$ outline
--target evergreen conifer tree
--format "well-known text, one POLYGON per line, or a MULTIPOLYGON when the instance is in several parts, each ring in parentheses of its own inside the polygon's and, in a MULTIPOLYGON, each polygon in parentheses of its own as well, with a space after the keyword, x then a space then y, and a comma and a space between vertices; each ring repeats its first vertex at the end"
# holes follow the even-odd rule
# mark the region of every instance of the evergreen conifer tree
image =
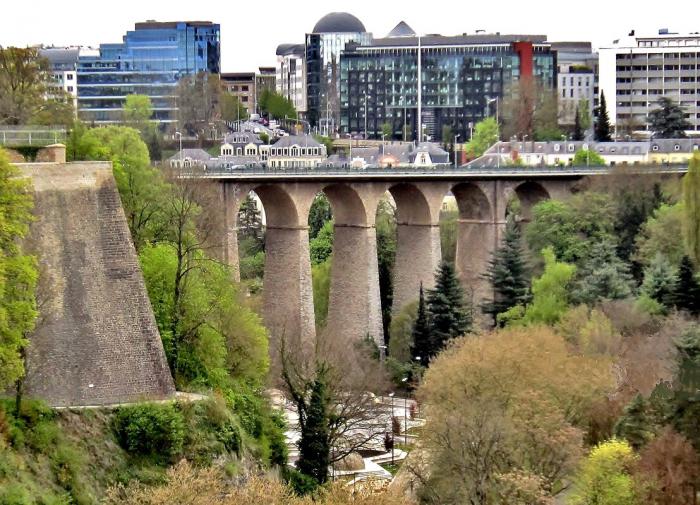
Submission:
POLYGON ((617 255, 614 242, 609 239, 603 239, 593 245, 588 256, 582 259, 578 268, 572 296, 573 301, 579 303, 593 304, 602 299, 622 299, 631 295, 631 277, 628 264, 624 263, 617 255))
POLYGON ((492 316, 495 322, 498 315, 517 305, 525 305, 529 300, 529 289, 530 283, 527 265, 523 258, 522 241, 519 227, 514 219, 508 219, 503 243, 494 253, 485 276, 489 281, 494 291, 494 301, 487 300, 482 305, 483 312, 492 316))
POLYGON ((651 429, 649 420, 647 414, 647 406, 642 394, 639 394, 626 406, 623 414, 615 426, 615 435, 622 438, 626 439, 635 450, 639 450, 651 437, 651 429))
POLYGON ((598 119, 595 128, 595 137, 598 142, 608 142, 612 140, 611 135, 611 127, 609 119, 604 92, 601 92, 600 104, 599 108, 598 119))
POLYGON ((429 361, 431 354, 431 349, 430 326, 425 301, 423 286, 421 282, 419 293, 419 301, 416 319, 413 328, 412 334, 411 359, 420 358, 420 363, 424 366, 428 366, 429 361))
POLYGON ((300 472, 312 478, 319 484, 324 484, 328 477, 328 467, 330 463, 329 404, 325 374, 325 369, 322 365, 317 372, 316 377, 312 385, 307 407, 304 414, 304 419, 300 419, 301 428, 301 437, 299 441, 299 459, 296 464, 300 472))
POLYGON ((686 138, 685 130, 690 130, 692 126, 685 117, 685 111, 680 105, 666 96, 662 96, 657 101, 658 108, 650 112, 649 117, 649 122, 654 138, 686 138))
POLYGON ((575 114, 574 129, 572 137, 572 140, 577 141, 581 141, 584 139, 584 135, 583 130, 581 124, 580 111, 577 103, 575 114))
POLYGON ((649 266, 644 271, 644 278, 642 286, 642 292, 665 307, 670 308, 674 305, 674 294, 677 282, 677 275, 675 270, 666 257, 658 252, 649 266))
POLYGON ((674 295, 675 306, 680 310, 684 310, 693 315, 700 315, 700 285, 695 277, 694 267, 691 260, 688 256, 684 256, 679 267, 678 278, 674 295))
POLYGON ((431 357, 437 354, 445 345, 451 339, 462 335, 469 331, 472 323, 471 312, 465 307, 463 291, 456 276, 454 268, 449 262, 442 262, 436 275, 435 289, 428 290, 427 300, 430 323, 430 332, 431 338, 430 353, 431 357))

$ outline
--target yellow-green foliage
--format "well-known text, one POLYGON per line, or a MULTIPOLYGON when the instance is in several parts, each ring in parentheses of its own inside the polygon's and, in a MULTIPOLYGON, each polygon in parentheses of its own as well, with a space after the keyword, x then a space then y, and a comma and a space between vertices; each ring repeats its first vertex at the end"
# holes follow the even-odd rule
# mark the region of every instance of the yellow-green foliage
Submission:
POLYGON ((26 335, 33 329, 37 314, 35 298, 35 291, 38 275, 35 257, 24 254, 20 242, 27 235, 29 223, 32 219, 31 212, 33 204, 29 181, 19 178, 19 173, 15 167, 10 164, 4 151, 0 148, 0 391, 4 390, 24 375, 24 365, 21 352, 26 343, 26 335))
POLYGON ((631 467, 636 462, 637 457, 629 443, 625 441, 614 439, 595 446, 582 464, 576 477, 576 488, 569 501, 569 505, 634 505, 638 503, 635 494, 634 480, 630 474, 631 467))
POLYGON ((330 288, 332 260, 332 254, 322 262, 317 264, 312 265, 312 281, 315 318, 317 327, 321 328, 325 327, 328 311, 330 288))
POLYGON ((696 265, 700 263, 700 153, 696 152, 690 161, 687 172, 683 179, 683 200, 685 216, 684 223, 684 235, 686 247, 688 254, 696 265))

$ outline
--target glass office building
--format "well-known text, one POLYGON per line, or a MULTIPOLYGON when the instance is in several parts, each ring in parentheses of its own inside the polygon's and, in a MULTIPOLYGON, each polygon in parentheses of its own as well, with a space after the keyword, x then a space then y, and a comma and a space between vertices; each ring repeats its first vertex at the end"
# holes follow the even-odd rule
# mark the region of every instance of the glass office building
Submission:
POLYGON ((78 111, 80 118, 89 123, 112 123, 121 121, 126 96, 130 94, 142 94, 150 96, 154 110, 154 119, 163 124, 177 122, 177 109, 175 101, 175 91, 178 81, 184 76, 201 72, 220 73, 220 25, 209 22, 159 22, 149 21, 135 24, 135 30, 127 32, 121 44, 100 44, 99 54, 88 56, 80 56, 77 70, 78 100, 78 111))
POLYGON ((494 35, 432 36, 418 37, 410 35, 373 39, 370 44, 348 44, 340 59, 340 130, 344 133, 366 134, 370 137, 380 138, 384 123, 391 124, 394 138, 418 139, 418 52, 420 43, 422 88, 421 115, 425 139, 449 141, 453 139, 441 139, 443 126, 448 126, 463 140, 469 139, 471 126, 486 116, 496 114, 493 99, 502 97, 509 84, 526 75, 534 76, 547 86, 554 89, 556 81, 556 67, 555 56, 544 36, 494 35))
POLYGON ((340 64, 341 54, 348 42, 356 42, 362 44, 369 44, 372 36, 366 30, 362 22, 352 14, 341 12, 332 12, 320 19, 314 27, 313 32, 306 35, 305 45, 306 53, 307 105, 308 119, 312 126, 319 126, 325 130, 327 125, 330 131, 337 129, 340 114, 339 95, 340 64))

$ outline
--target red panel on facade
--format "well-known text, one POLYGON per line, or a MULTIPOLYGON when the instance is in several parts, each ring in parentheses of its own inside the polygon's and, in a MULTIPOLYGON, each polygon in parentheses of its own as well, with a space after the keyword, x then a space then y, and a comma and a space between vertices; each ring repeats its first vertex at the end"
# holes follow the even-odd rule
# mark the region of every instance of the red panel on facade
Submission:
POLYGON ((531 42, 525 41, 513 43, 513 47, 516 53, 518 54, 520 62, 520 73, 521 77, 532 76, 533 74, 533 47, 531 42))

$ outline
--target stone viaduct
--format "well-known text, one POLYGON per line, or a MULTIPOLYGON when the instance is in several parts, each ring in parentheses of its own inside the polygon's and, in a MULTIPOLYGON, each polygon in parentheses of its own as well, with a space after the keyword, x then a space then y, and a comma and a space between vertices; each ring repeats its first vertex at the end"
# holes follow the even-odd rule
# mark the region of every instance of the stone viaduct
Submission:
POLYGON ((330 201, 335 223, 330 293, 327 326, 336 338, 356 339, 370 334, 379 344, 383 342, 376 245, 375 216, 379 201, 388 190, 396 204, 397 222, 397 247, 394 271, 394 311, 416 299, 420 283, 430 288, 441 257, 439 218, 444 197, 451 191, 459 209, 456 267, 459 278, 476 304, 490 296, 488 283, 482 278, 493 250, 499 244, 506 219, 507 204, 514 195, 521 201, 521 216, 527 220, 531 207, 538 201, 548 198, 562 199, 570 195, 584 175, 571 171, 538 171, 520 169, 488 174, 477 171, 391 171, 336 173, 310 170, 304 173, 274 172, 243 172, 199 175, 219 182, 226 231, 220 258, 231 265, 238 276, 237 216, 240 205, 250 191, 254 191, 262 201, 266 217, 266 254, 263 287, 263 317, 274 341, 284 335, 286 339, 299 338, 302 342, 313 342, 315 331, 308 229, 308 214, 315 195, 322 192, 330 201))

